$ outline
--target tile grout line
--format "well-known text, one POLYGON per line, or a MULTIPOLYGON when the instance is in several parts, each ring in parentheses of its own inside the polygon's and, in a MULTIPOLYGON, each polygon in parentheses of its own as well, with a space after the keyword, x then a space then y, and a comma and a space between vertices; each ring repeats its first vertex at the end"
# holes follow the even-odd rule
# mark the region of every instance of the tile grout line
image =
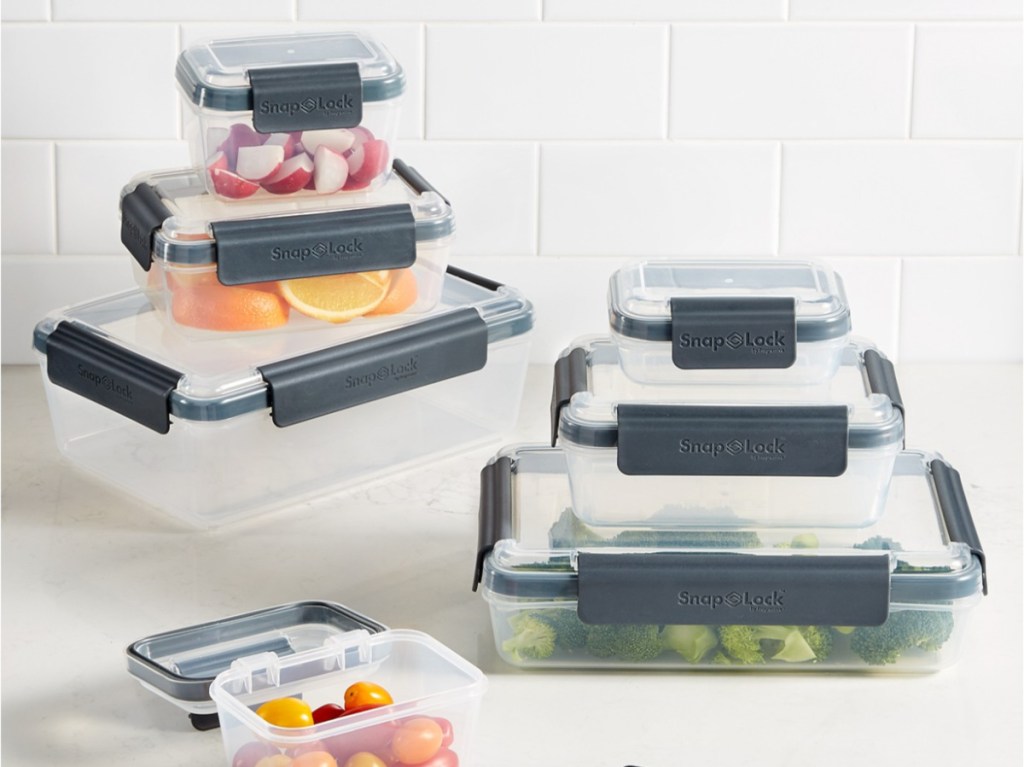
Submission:
POLYGON ((784 162, 784 143, 780 141, 778 144, 778 156, 777 171, 778 177, 776 187, 776 191, 777 197, 776 201, 775 220, 776 227, 774 249, 774 255, 777 259, 781 254, 782 236, 783 183, 784 162))
POLYGON ((534 244, 534 257, 541 257, 541 243, 542 209, 541 190, 542 186, 541 181, 543 144, 537 140, 535 147, 536 182, 535 191, 535 209, 536 214, 534 244))
POLYGON ((292 0, 292 21, 295 22, 299 21, 299 0, 292 0))
POLYGON ((909 139, 913 138, 913 110, 916 75, 916 58, 917 36, 917 26, 915 23, 911 28, 910 53, 908 68, 908 94, 906 138, 909 139))
POLYGON ((895 322, 896 326, 894 335, 896 348, 893 350, 892 357, 894 361, 899 361, 902 344, 903 310, 903 292, 904 270, 905 258, 901 256, 897 258, 896 283, 896 289, 894 294, 896 301, 895 322))
POLYGON ((420 105, 421 109, 420 130, 421 140, 427 140, 427 134, 427 54, 427 23, 422 23, 419 30, 420 44, 420 66, 421 82, 420 105))
POLYGON ((667 140, 671 138, 672 134, 672 77, 673 55, 673 34, 672 23, 666 24, 667 45, 666 50, 666 89, 664 95, 663 106, 665 113, 663 122, 664 128, 663 138, 667 140))
POLYGON ((60 197, 58 193, 57 146, 57 141, 50 141, 50 158, 52 170, 52 177, 53 183, 52 192, 53 228, 54 255, 60 254, 60 241, 58 221, 59 221, 59 213, 60 197))

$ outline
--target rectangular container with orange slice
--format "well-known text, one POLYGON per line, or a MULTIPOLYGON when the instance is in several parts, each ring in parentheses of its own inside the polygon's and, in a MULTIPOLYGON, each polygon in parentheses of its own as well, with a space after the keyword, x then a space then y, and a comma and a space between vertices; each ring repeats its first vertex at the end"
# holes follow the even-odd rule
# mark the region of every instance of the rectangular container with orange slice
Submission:
POLYGON ((261 198, 227 204, 208 192, 198 172, 190 169, 145 174, 134 179, 121 193, 121 241, 133 256, 136 281, 168 323, 195 339, 211 339, 233 334, 309 329, 327 325, 374 320, 394 314, 428 312, 438 303, 455 228, 453 212, 447 201, 416 171, 397 159, 389 182, 373 193, 290 199, 261 198))
POLYGON ((445 277, 439 303, 427 316, 381 318, 378 323, 327 324, 304 333, 238 336, 198 344, 169 328, 142 291, 134 290, 56 311, 38 325, 34 337, 59 449, 74 464, 145 502, 195 526, 210 527, 319 496, 473 446, 490 443, 515 424, 525 375, 533 320, 532 305, 516 290, 450 267, 445 277))

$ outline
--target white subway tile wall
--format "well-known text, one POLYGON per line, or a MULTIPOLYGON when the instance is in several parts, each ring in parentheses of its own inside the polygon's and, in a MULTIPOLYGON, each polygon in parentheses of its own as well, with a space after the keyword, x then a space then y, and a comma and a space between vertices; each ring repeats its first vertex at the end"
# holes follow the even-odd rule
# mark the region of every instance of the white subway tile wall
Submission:
POLYGON ((2 0, 2 360, 28 363, 33 324, 57 306, 132 287, 130 260, 119 244, 117 193, 132 175, 187 162, 173 68, 180 47, 202 38, 357 27, 376 35, 402 61, 408 80, 398 150, 451 199, 458 219, 455 263, 522 287, 538 307, 533 360, 547 363, 576 336, 604 330, 607 275, 627 260, 675 256, 812 258, 830 263, 843 275, 853 308, 854 328, 900 361, 1020 361, 1022 354, 1022 7, 1020 0, 374 0, 182 0, 170 4, 125 0, 2 0))

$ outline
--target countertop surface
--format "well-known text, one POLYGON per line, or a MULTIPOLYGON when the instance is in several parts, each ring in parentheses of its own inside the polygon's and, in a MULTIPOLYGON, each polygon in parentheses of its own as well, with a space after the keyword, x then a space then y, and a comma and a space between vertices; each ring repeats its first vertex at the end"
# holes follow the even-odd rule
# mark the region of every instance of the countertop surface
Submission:
MULTIPOLYGON (((473 764, 483 767, 675 767, 681 765, 858 765, 955 764, 1018 765, 1022 764, 1021 367, 1016 365, 907 365, 897 368, 908 412, 908 446, 938 451, 960 471, 988 559, 990 593, 972 613, 962 657, 956 666, 930 675, 650 672, 526 672, 509 667, 496 657, 486 603, 470 590, 476 540, 478 472, 499 444, 380 481, 374 485, 213 531, 195 532, 73 469, 57 452, 37 368, 4 368, 2 383, 2 759, 4 765, 144 766, 225 765, 220 734, 193 730, 183 712, 139 686, 126 670, 124 649, 131 641, 152 634, 284 602, 312 599, 337 600, 390 626, 425 630, 480 667, 488 676, 473 764)), ((545 440, 550 368, 532 367, 518 427, 505 442, 545 440)))

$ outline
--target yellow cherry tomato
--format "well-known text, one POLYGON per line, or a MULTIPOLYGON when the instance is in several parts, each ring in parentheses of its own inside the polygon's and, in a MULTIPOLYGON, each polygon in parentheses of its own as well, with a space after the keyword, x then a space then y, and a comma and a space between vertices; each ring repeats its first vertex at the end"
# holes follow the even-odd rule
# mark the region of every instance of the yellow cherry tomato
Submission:
POLYGON ((388 691, 379 685, 371 682, 361 681, 348 686, 344 695, 344 706, 347 713, 385 705, 391 705, 394 701, 388 691))
POLYGON ((324 751, 312 751, 300 755, 294 758, 290 767, 337 767, 337 763, 333 756, 329 753, 324 751))
POLYGON ((427 761, 436 755, 441 749, 444 736, 441 726, 433 719, 424 716, 404 721, 396 731, 392 739, 391 746, 392 754, 398 762, 408 765, 416 765, 427 761))
POLYGON ((272 725, 283 727, 308 727, 314 724, 311 708, 308 704, 301 700, 289 697, 271 700, 260 706, 257 710, 256 714, 272 725))
POLYGON ((256 763, 255 767, 290 767, 292 764, 292 759, 284 754, 276 754, 278 755, 268 756, 261 759, 256 763))
POLYGON ((369 752, 360 752, 351 756, 345 763, 344 767, 388 767, 385 762, 374 754, 369 752))

